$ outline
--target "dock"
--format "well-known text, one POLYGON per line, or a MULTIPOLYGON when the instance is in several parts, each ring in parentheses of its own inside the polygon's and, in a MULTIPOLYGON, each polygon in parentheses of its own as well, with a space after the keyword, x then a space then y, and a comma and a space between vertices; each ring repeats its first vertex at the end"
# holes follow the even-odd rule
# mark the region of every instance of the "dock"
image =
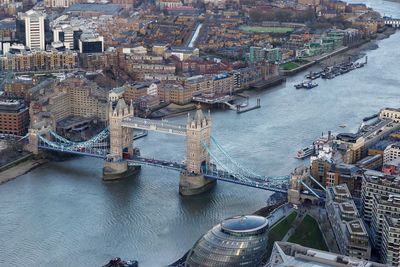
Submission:
POLYGON ((245 108, 241 108, 238 104, 238 106, 236 106, 236 110, 237 114, 245 113, 246 112, 257 109, 261 108, 260 102, 260 98, 257 98, 257 104, 254 106, 245 108))

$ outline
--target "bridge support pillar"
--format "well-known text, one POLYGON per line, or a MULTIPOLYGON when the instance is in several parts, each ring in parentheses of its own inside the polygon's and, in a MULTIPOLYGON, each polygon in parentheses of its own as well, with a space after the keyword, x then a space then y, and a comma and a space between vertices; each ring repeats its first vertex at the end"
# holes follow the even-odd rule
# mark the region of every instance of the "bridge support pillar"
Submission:
POLYGON ((39 153, 38 142, 39 141, 38 134, 39 134, 37 130, 33 129, 29 129, 28 136, 28 144, 26 144, 25 149, 30 152, 36 155, 39 153))
POLYGON ((180 173, 179 192, 180 194, 185 196, 194 195, 200 194, 209 190, 216 184, 216 180, 206 178, 201 174, 195 174, 184 171, 180 173))
POLYGON ((129 177, 130 176, 135 175, 140 170, 140 166, 128 166, 127 161, 123 160, 117 161, 109 161, 109 159, 104 160, 103 171, 103 180, 105 181, 109 181, 116 180, 129 177))

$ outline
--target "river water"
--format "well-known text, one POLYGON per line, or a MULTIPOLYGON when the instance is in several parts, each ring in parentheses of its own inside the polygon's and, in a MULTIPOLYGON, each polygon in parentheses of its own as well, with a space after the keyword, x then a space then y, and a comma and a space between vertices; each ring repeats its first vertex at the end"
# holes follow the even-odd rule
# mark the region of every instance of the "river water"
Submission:
MULTIPOLYGON (((87 158, 76 158, 71 160, 46 164, 12 181, 0 186, 0 266, 100 266, 114 256, 139 260, 141 266, 164 266, 182 256, 204 232, 223 219, 233 215, 250 213, 264 206, 269 195, 265 191, 220 182, 211 192, 195 197, 185 198, 178 195, 178 173, 144 166, 138 177, 114 183, 101 182, 101 160, 87 158)), ((302 80, 305 73, 289 78, 285 84, 267 91, 251 92, 252 98, 260 97, 263 108, 239 115, 231 111, 212 111, 213 125, 213 135, 236 160, 261 174, 270 175, 288 175, 293 168, 305 162, 293 158, 299 148, 309 144, 322 132, 355 131, 363 117, 374 113, 384 106, 399 107, 400 85, 399 65, 400 57, 400 33, 389 38, 379 42, 379 49, 366 52, 370 61, 366 67, 329 81, 319 80, 320 86, 312 90, 295 90, 293 85, 302 80), (343 124, 349 125, 347 129, 338 128, 343 124)), ((143 155, 180 161, 185 157, 184 138, 151 133, 146 138, 136 141, 143 155)), ((400 4, 377 0, 366 1, 381 11, 386 10, 396 17, 400 17, 400 4)), ((185 118, 175 118, 176 122, 185 122, 185 118)))

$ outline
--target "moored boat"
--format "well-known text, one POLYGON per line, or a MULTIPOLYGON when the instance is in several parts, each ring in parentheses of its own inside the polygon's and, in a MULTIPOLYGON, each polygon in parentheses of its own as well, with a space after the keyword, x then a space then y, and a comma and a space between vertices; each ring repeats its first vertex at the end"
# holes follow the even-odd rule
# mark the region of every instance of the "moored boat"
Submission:
POLYGON ((306 157, 311 156, 315 151, 314 146, 312 145, 309 146, 301 149, 297 152, 296 158, 301 159, 305 158, 306 157))
POLYGON ((118 257, 111 259, 107 264, 102 267, 138 267, 138 261, 134 260, 131 260, 125 261, 118 257))

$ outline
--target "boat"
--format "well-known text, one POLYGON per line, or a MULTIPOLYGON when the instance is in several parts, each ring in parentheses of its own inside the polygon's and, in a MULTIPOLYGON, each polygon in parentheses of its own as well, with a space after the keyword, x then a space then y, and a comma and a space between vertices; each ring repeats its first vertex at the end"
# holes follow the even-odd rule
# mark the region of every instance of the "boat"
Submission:
POLYGON ((312 155, 315 151, 314 146, 312 145, 309 146, 301 149, 297 152, 296 158, 301 159, 305 158, 312 155))
POLYGON ((344 124, 343 124, 338 126, 342 128, 344 128, 348 126, 344 124))
POLYGON ((303 82, 303 88, 307 89, 311 89, 318 86, 318 84, 316 83, 308 82, 304 84, 303 82))
POLYGON ((321 77, 321 72, 311 72, 304 77, 307 79, 314 80, 321 77))
POLYGON ((379 114, 376 114, 363 118, 364 123, 365 122, 371 120, 379 116, 377 115, 379 114))
POLYGON ((105 267, 138 267, 138 261, 134 260, 130 260, 126 261, 120 259, 122 258, 117 257, 113 259, 112 259, 105 265, 102 266, 105 267))
POLYGON ((298 84, 294 85, 296 89, 300 89, 303 88, 303 83, 298 84))

